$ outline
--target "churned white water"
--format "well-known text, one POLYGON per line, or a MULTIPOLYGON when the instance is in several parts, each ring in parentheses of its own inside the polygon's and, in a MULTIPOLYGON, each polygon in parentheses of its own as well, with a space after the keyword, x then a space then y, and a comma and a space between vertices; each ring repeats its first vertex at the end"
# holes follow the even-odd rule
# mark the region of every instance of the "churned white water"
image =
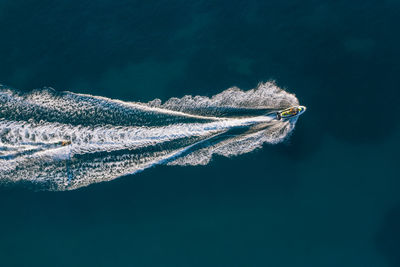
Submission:
POLYGON ((153 166, 162 164, 175 165, 206 165, 215 154, 229 157, 249 152, 261 147, 265 143, 275 144, 284 140, 294 128, 297 119, 282 121, 275 119, 275 111, 300 104, 295 96, 281 89, 271 82, 259 84, 257 88, 247 91, 243 91, 237 88, 230 88, 210 98, 199 96, 185 96, 181 98, 172 98, 163 103, 158 99, 145 103, 126 102, 101 97, 65 92, 57 92, 48 88, 27 93, 21 93, 3 86, 0 87, 0 181, 4 183, 28 182, 43 190, 71 190, 99 182, 112 180, 118 177, 139 172, 153 166))

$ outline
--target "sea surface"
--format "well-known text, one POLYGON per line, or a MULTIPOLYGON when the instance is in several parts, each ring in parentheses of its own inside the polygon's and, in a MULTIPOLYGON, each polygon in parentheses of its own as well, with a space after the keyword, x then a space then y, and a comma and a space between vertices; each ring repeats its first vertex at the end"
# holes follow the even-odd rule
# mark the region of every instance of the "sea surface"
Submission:
MULTIPOLYGON (((213 153, 204 164, 157 165, 131 175, 73 187, 36 188, 24 183, 0 182, 0 266, 314 266, 380 266, 389 267, 400 266, 399 119, 399 28, 400 2, 395 0, 275 1, 176 1, 0 0, 0 85, 18 95, 62 96, 74 100, 71 110, 83 111, 79 96, 128 103, 150 103, 158 108, 170 98, 199 95, 210 98, 235 86, 244 92, 267 84, 281 88, 308 109, 297 121, 286 138, 266 141, 239 154, 213 153)), ((10 177, 26 178, 27 174, 44 179, 40 163, 30 162, 32 169, 11 173, 10 177)), ((19 115, 22 109, 15 109, 15 113, 0 111, 2 120, 19 115)), ((151 124, 170 123, 159 115, 146 120, 151 124)), ((130 121, 117 117, 121 120, 130 128, 130 121)), ((90 156, 84 162, 96 164, 90 156)), ((38 117, 51 115, 34 112, 38 117)), ((63 120, 74 120, 67 114, 63 120)), ((103 119, 94 113, 92 118, 103 119)), ((48 129, 56 129, 52 123, 48 129)))

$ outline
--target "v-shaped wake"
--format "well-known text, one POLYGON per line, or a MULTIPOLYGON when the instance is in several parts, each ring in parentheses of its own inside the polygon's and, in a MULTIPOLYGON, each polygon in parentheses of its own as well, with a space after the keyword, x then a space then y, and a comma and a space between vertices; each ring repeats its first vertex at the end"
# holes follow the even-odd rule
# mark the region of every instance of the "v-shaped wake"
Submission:
POLYGON ((51 89, 36 90, 28 94, 23 94, 5 87, 0 87, 0 181, 10 183, 21 182, 29 182, 43 190, 71 190, 99 182, 111 180, 124 175, 133 174, 159 164, 178 165, 206 165, 215 153, 227 157, 250 152, 266 143, 274 144, 283 141, 294 128, 297 119, 285 120, 277 120, 274 112, 299 104, 297 98, 277 87, 274 83, 269 82, 260 85, 253 90, 243 91, 237 88, 231 88, 211 98, 186 96, 182 98, 173 98, 162 104, 160 100, 155 100, 148 103, 136 103, 68 92, 57 92, 51 89))

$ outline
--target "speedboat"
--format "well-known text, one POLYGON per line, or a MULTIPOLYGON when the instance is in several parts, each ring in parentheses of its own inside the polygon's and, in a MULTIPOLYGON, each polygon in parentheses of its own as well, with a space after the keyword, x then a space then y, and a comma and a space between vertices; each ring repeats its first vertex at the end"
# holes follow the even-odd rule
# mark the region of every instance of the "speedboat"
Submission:
POLYGON ((304 106, 294 106, 280 111, 276 113, 276 119, 279 120, 284 120, 296 117, 302 114, 306 111, 306 107, 304 106))

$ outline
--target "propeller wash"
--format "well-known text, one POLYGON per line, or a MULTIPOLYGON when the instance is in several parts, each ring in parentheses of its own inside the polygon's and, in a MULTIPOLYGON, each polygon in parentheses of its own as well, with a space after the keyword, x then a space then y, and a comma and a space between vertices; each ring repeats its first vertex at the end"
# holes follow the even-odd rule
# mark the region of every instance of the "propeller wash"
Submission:
POLYGON ((305 107, 299 106, 297 98, 281 89, 272 82, 260 83, 257 88, 247 91, 243 91, 237 88, 230 88, 210 98, 198 96, 185 96, 181 98, 172 98, 164 103, 157 99, 147 103, 127 102, 100 97, 66 92, 58 92, 47 88, 26 93, 22 93, 0 85, 0 183, 27 183, 40 190, 62 191, 75 189, 95 183, 112 180, 118 177, 136 173, 156 165, 206 165, 214 154, 230 157, 249 152, 261 147, 264 143, 275 144, 285 140, 293 129, 300 113, 304 112, 305 107), (281 112, 289 107, 290 111, 281 112))

